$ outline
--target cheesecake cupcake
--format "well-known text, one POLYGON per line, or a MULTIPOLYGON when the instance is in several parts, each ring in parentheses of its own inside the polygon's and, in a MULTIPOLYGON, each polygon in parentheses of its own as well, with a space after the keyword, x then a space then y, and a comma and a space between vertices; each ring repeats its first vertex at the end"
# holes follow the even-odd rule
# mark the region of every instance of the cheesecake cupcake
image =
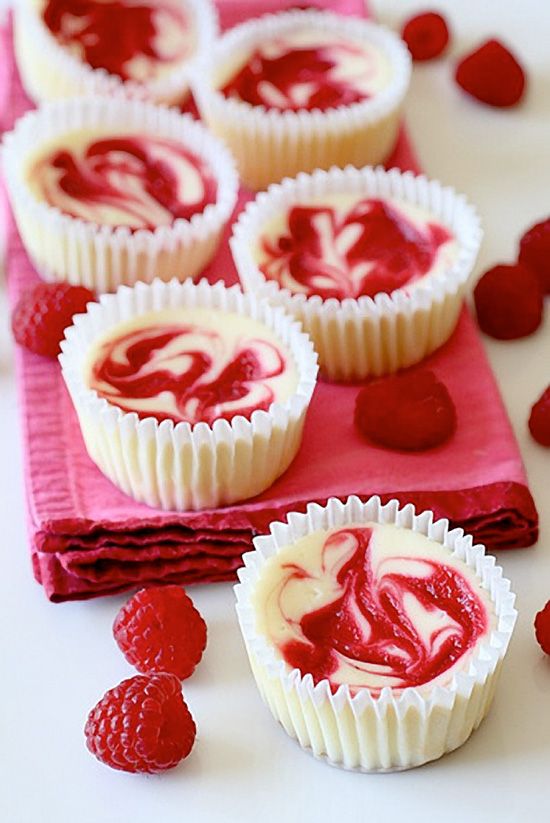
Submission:
POLYGON ((420 361, 448 340, 457 323, 467 282, 475 262, 482 237, 478 215, 464 197, 448 187, 409 172, 368 167, 358 169, 351 167, 300 175, 269 187, 249 203, 234 226, 230 245, 243 287, 295 315, 314 342, 323 376, 336 381, 353 381, 397 371, 420 361))
POLYGON ((189 116, 152 104, 111 97, 93 97, 53 102, 25 115, 4 138, 3 165, 10 200, 21 238, 32 262, 43 278, 81 284, 101 292, 115 290, 119 285, 144 280, 194 277, 211 261, 234 207, 239 181, 232 159, 222 144, 189 116))
POLYGON ((344 503, 332 497, 324 507, 310 503, 305 514, 289 513, 287 522, 271 524, 270 535, 254 538, 255 551, 245 554, 236 589, 238 618, 256 682, 266 704, 283 727, 305 749, 337 766, 360 771, 393 771, 419 766, 461 746, 487 715, 517 615, 509 585, 495 561, 458 528, 449 532, 447 520, 434 521, 431 511, 416 515, 412 504, 401 508, 395 499, 383 506, 376 496, 364 503, 352 496, 344 503))
POLYGON ((401 40, 388 30, 365 20, 312 10, 292 10, 249 20, 223 34, 192 79, 193 92, 202 116, 214 133, 222 136, 236 158, 242 180, 249 188, 262 189, 271 183, 300 172, 350 163, 357 166, 382 162, 389 156, 396 140, 402 106, 410 78, 410 55, 401 40))
POLYGON ((71 96, 122 92, 129 96, 169 105, 181 104, 189 93, 189 75, 200 56, 210 49, 218 30, 216 13, 210 0, 83 0, 77 3, 66 0, 20 0, 14 8, 14 43, 17 65, 26 92, 36 103, 71 96))
POLYGON ((162 509, 185 510, 223 506, 258 495, 288 468, 299 448, 304 421, 317 376, 316 357, 310 341, 291 317, 237 288, 216 284, 156 280, 151 284, 138 283, 134 288, 121 287, 115 295, 103 295, 98 304, 89 304, 86 314, 76 316, 61 347, 60 361, 64 378, 75 407, 89 456, 110 480, 134 499, 162 509))

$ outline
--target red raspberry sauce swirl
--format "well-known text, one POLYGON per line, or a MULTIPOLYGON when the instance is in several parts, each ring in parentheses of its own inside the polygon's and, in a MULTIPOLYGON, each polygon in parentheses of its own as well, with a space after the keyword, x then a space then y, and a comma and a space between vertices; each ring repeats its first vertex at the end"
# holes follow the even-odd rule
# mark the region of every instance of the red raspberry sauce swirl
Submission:
POLYGON ((440 247, 454 238, 441 224, 429 223, 421 229, 396 207, 388 202, 373 197, 358 201, 347 213, 340 214, 329 205, 292 207, 288 215, 288 233, 274 239, 262 238, 260 245, 265 258, 259 266, 263 274, 293 292, 320 295, 323 299, 334 298, 341 299, 390 293, 427 274, 433 265, 440 247))
POLYGON ((194 424, 202 421, 210 424, 219 419, 229 420, 238 414, 248 417, 257 409, 267 410, 275 400, 274 391, 266 381, 283 373, 286 365, 282 352, 265 339, 244 338, 230 352, 222 336, 213 331, 188 324, 148 326, 103 343, 99 358, 93 363, 89 380, 89 387, 125 412, 137 411, 140 417, 154 417, 159 422, 169 420, 194 424), (136 399, 158 399, 158 408, 148 404, 146 411, 141 411, 131 402, 136 399))
POLYGON ((194 214, 201 212, 217 198, 217 182, 202 160, 175 141, 134 135, 110 137, 95 141, 88 146, 83 154, 63 148, 39 161, 32 170, 43 194, 49 204, 74 217, 112 225, 112 220, 105 221, 104 209, 113 209, 122 217, 120 224, 136 229, 153 229, 159 225, 169 225, 177 218, 189 220, 194 214), (185 174, 193 176, 193 186, 186 185, 185 174), (58 170, 52 182, 49 173, 52 168, 58 170))
POLYGON ((186 58, 189 49, 188 40, 189 23, 182 9, 173 3, 164 2, 137 2, 127 3, 114 0, 47 0, 43 13, 44 22, 61 45, 68 47, 75 51, 94 69, 101 68, 126 80, 133 79, 142 80, 157 75, 159 64, 169 64, 186 58), (181 38, 175 38, 166 52, 162 51, 159 25, 161 13, 168 21, 173 31, 181 30, 181 38), (147 69, 141 61, 141 67, 148 77, 137 77, 132 70, 131 61, 136 58, 145 58, 147 69))
MULTIPOLYGON (((290 640, 280 650, 286 662, 304 675, 309 672, 316 683, 325 678, 330 682, 342 659, 362 672, 372 670, 392 679, 393 688, 417 687, 430 682, 450 668, 471 649, 488 628, 487 612, 483 604, 468 582, 455 567, 426 558, 403 557, 403 569, 413 560, 430 572, 426 576, 373 570, 370 548, 373 532, 368 528, 353 527, 330 534, 323 547, 323 568, 330 563, 330 554, 342 540, 353 541, 353 548, 347 561, 337 571, 336 579, 342 594, 338 599, 315 611, 303 614, 299 624, 304 640, 290 640), (423 639, 409 615, 405 598, 409 593, 427 610, 433 612, 441 610, 449 619, 423 639)), ((288 575, 285 585, 294 579, 308 577, 307 571, 298 565, 290 564, 284 567, 288 575)), ((335 692, 341 682, 331 682, 331 689, 335 692)), ((392 560, 399 559, 399 550, 397 546, 392 560)))
POLYGON ((368 99, 371 95, 354 83, 338 77, 336 69, 347 59, 360 57, 365 63, 365 70, 368 76, 368 52, 355 44, 344 42, 337 42, 315 46, 294 47, 289 44, 286 48, 282 39, 277 55, 271 56, 265 53, 266 47, 259 47, 254 50, 245 64, 220 90, 225 97, 234 97, 255 106, 262 105, 269 109, 276 109, 285 111, 316 110, 324 111, 331 108, 349 105, 368 99))

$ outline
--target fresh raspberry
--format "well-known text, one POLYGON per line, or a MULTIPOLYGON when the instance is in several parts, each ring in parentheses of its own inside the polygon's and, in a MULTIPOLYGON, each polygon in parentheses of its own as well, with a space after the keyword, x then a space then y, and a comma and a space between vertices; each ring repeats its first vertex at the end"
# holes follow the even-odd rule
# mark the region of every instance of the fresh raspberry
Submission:
POLYGON ((433 372, 423 369, 378 379, 365 386, 357 396, 355 410, 355 423, 362 434, 375 443, 391 449, 413 451, 422 451, 442 444, 452 436, 456 428, 456 413, 454 404, 444 384, 439 381, 433 372))
POLYGON ((536 331, 542 321, 543 309, 543 296, 537 276, 528 268, 520 263, 513 265, 498 265, 485 272, 476 285, 474 292, 474 298, 479 326, 487 334, 497 339, 506 340, 522 338, 536 331))
POLYGON ((536 403, 532 407, 528 423, 530 431, 534 439, 541 445, 546 447, 550 447, 550 385, 543 393, 536 403))
POLYGON ((550 656, 550 601, 548 601, 543 609, 537 613, 534 623, 536 638, 543 651, 550 656))
POLYGON ((141 672, 170 672, 183 680, 191 675, 201 658, 206 645, 207 627, 202 617, 182 588, 176 585, 145 588, 136 593, 120 610, 114 622, 113 629, 115 640, 128 661, 141 672))
POLYGON ((402 31, 402 38, 408 47, 414 61, 426 61, 440 56, 448 45, 449 39, 449 29, 443 16, 434 12, 425 12, 412 17, 405 24, 402 31))
POLYGON ((498 40, 492 39, 487 41, 474 51, 467 55, 458 63, 455 74, 456 82, 469 94, 478 100, 492 106, 499 107, 508 107, 513 106, 521 100, 525 89, 526 79, 523 68, 511 52, 498 40))
POLYGON ((196 726, 182 695, 180 681, 173 675, 172 674, 138 675, 123 681, 119 685, 108 691, 90 712, 84 729, 88 749, 102 762, 116 769, 132 772, 157 773, 173 767, 190 753, 196 736, 196 726))
POLYGON ((72 286, 66 283, 39 283, 20 297, 12 315, 12 331, 17 342, 33 352, 45 356, 56 357, 60 350, 60 343, 63 339, 65 329, 72 324, 73 315, 84 312, 88 303, 95 300, 95 294, 83 286, 72 286))
POLYGON ((544 293, 550 294, 550 218, 547 219, 532 226, 523 236, 520 241, 519 256, 519 262, 531 268, 537 275, 544 293))

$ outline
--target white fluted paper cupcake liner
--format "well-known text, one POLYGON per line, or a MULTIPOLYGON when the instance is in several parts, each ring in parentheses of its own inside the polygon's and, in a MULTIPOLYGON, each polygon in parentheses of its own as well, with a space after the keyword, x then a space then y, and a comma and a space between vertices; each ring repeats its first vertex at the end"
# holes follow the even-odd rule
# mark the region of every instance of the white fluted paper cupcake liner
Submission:
POLYGON ((424 176, 392 169, 348 167, 344 169, 320 170, 272 185, 249 203, 234 225, 230 245, 243 287, 276 305, 281 305, 298 319, 312 339, 318 353, 321 371, 329 380, 352 381, 394 372, 419 362, 447 341, 456 326, 467 282, 474 266, 483 234, 477 212, 464 196, 424 176), (449 268, 392 293, 340 300, 293 293, 263 275, 253 257, 252 248, 263 226, 271 219, 297 204, 316 198, 337 193, 356 194, 360 197, 390 197, 426 210, 453 232, 459 245, 457 261, 449 268))
POLYGON ((214 255, 237 198, 238 178, 233 160, 225 147, 200 124, 187 115, 152 104, 112 97, 91 97, 52 102, 23 116, 16 124, 12 132, 4 136, 2 154, 4 174, 13 211, 23 243, 38 272, 47 280, 62 280, 86 286, 100 292, 113 291, 120 285, 160 278, 167 281, 173 277, 193 277, 202 271, 214 255), (73 217, 37 199, 26 181, 26 168, 41 146, 66 134, 80 130, 120 134, 139 133, 175 140, 201 158, 213 173, 218 185, 216 201, 189 219, 176 219, 171 225, 133 231, 126 227, 102 226, 73 217))
POLYGON ((238 572, 240 583, 235 587, 239 622, 255 679, 263 700, 288 734, 316 756, 347 769, 370 772, 401 770, 421 765, 461 746, 479 725, 489 710, 500 670, 517 617, 509 582, 491 556, 460 529, 449 530, 448 520, 434 521, 432 512, 425 511, 417 515, 411 503, 401 508, 395 499, 383 505, 377 496, 364 503, 353 495, 344 502, 332 497, 324 507, 310 503, 305 514, 290 513, 285 522, 271 523, 269 536, 254 537, 255 550, 243 555, 244 565, 238 572), (494 605, 497 623, 489 638, 474 653, 466 669, 454 673, 449 684, 420 688, 409 687, 395 693, 386 686, 377 697, 367 689, 361 689, 353 696, 346 684, 333 693, 326 679, 314 684, 311 674, 303 676, 277 657, 272 646, 256 630, 251 595, 267 560, 281 549, 313 531, 370 521, 411 529, 444 545, 475 572, 494 605))
POLYGON ((60 357, 63 376, 72 398, 89 455, 111 481, 134 499, 162 509, 185 510, 223 506, 255 496, 271 485, 290 465, 300 446, 304 421, 316 380, 316 356, 310 341, 296 322, 283 311, 242 292, 237 285, 227 289, 220 281, 212 286, 203 280, 197 284, 173 280, 167 284, 158 280, 150 284, 139 283, 133 288, 121 287, 115 295, 103 295, 98 303, 89 304, 87 312, 74 318, 74 325, 67 330, 60 357), (211 425, 201 422, 193 426, 186 422, 158 421, 154 418, 141 418, 135 413, 124 413, 86 386, 82 367, 91 345, 104 332, 132 318, 152 311, 177 307, 214 309, 242 314, 264 322, 289 349, 297 366, 298 382, 295 391, 284 403, 274 402, 267 411, 256 409, 249 418, 238 415, 228 421, 220 418, 211 425))
POLYGON ((213 132, 223 138, 235 156, 244 185, 257 190, 299 172, 350 164, 358 166, 383 162, 391 152, 397 136, 402 105, 409 85, 411 70, 410 54, 401 40, 392 32, 366 20, 340 16, 329 12, 293 10, 252 19, 226 32, 193 74, 191 85, 202 116, 213 132), (381 92, 364 101, 323 111, 278 111, 226 97, 218 90, 222 69, 235 63, 235 57, 254 46, 262 39, 295 30, 297 26, 328 31, 360 43, 374 43, 388 56, 393 70, 393 80, 381 92))
POLYGON ((45 101, 82 95, 122 93, 129 97, 170 105, 182 104, 188 94, 190 73, 203 54, 209 52, 218 34, 218 20, 215 8, 210 0, 181 0, 182 4, 191 17, 196 34, 196 46, 194 54, 189 59, 162 76, 144 83, 125 81, 103 69, 95 69, 77 57, 60 44, 44 23, 40 14, 40 5, 34 0, 19 0, 14 6, 14 44, 16 60, 23 85, 28 95, 38 104, 45 101))

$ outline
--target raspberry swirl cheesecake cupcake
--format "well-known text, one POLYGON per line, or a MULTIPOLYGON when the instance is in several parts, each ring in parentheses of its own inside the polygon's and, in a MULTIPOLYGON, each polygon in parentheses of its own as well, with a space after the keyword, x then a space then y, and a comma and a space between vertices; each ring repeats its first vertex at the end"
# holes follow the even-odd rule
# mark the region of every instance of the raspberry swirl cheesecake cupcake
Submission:
POLYGON ((482 237, 477 214, 464 197, 432 180, 393 169, 348 167, 343 169, 320 170, 272 185, 247 205, 234 227, 230 245, 243 287, 283 307, 299 319, 315 344, 323 375, 332 380, 351 381, 395 371, 418 362, 447 341, 456 326, 467 281, 473 268, 482 237))
POLYGON ((244 185, 260 190, 271 183, 304 171, 351 163, 357 166, 384 161, 390 153, 397 136, 401 108, 410 80, 410 55, 402 42, 389 31, 368 21, 312 10, 292 10, 247 21, 224 34, 203 62, 192 81, 193 91, 203 118, 214 132, 223 137, 235 156, 244 185))
POLYGON ((211 0, 79 0, 78 4, 71 0, 20 0, 14 8, 14 39, 16 59, 25 90, 36 103, 84 94, 103 94, 121 91, 130 96, 170 105, 181 104, 188 94, 190 72, 202 53, 209 50, 217 34, 217 18, 211 0))
POLYGON ((448 531, 448 520, 434 521, 430 511, 417 515, 410 504, 401 509, 395 499, 384 506, 376 496, 365 503, 352 496, 344 504, 332 497, 324 508, 310 503, 305 514, 290 514, 286 523, 272 523, 270 536, 254 538, 255 551, 245 554, 236 589, 239 620, 257 686, 274 716, 302 747, 338 766, 364 771, 386 771, 416 767, 462 745, 487 714, 517 615, 509 585, 495 561, 459 529, 448 531))
POLYGON ((24 116, 4 139, 3 163, 9 196, 22 240, 34 265, 43 277, 85 285, 102 292, 141 280, 194 277, 211 261, 237 198, 238 178, 229 152, 200 124, 173 110, 123 98, 95 97, 52 102, 24 116))
POLYGON ((174 510, 200 509, 227 505, 259 494, 287 469, 299 447, 306 413, 315 384, 317 366, 312 344, 292 318, 232 286, 172 282, 139 283, 132 289, 123 286, 115 295, 105 295, 84 314, 77 316, 67 332, 60 357, 63 375, 74 404, 89 455, 107 477, 130 496, 149 505, 174 510))

